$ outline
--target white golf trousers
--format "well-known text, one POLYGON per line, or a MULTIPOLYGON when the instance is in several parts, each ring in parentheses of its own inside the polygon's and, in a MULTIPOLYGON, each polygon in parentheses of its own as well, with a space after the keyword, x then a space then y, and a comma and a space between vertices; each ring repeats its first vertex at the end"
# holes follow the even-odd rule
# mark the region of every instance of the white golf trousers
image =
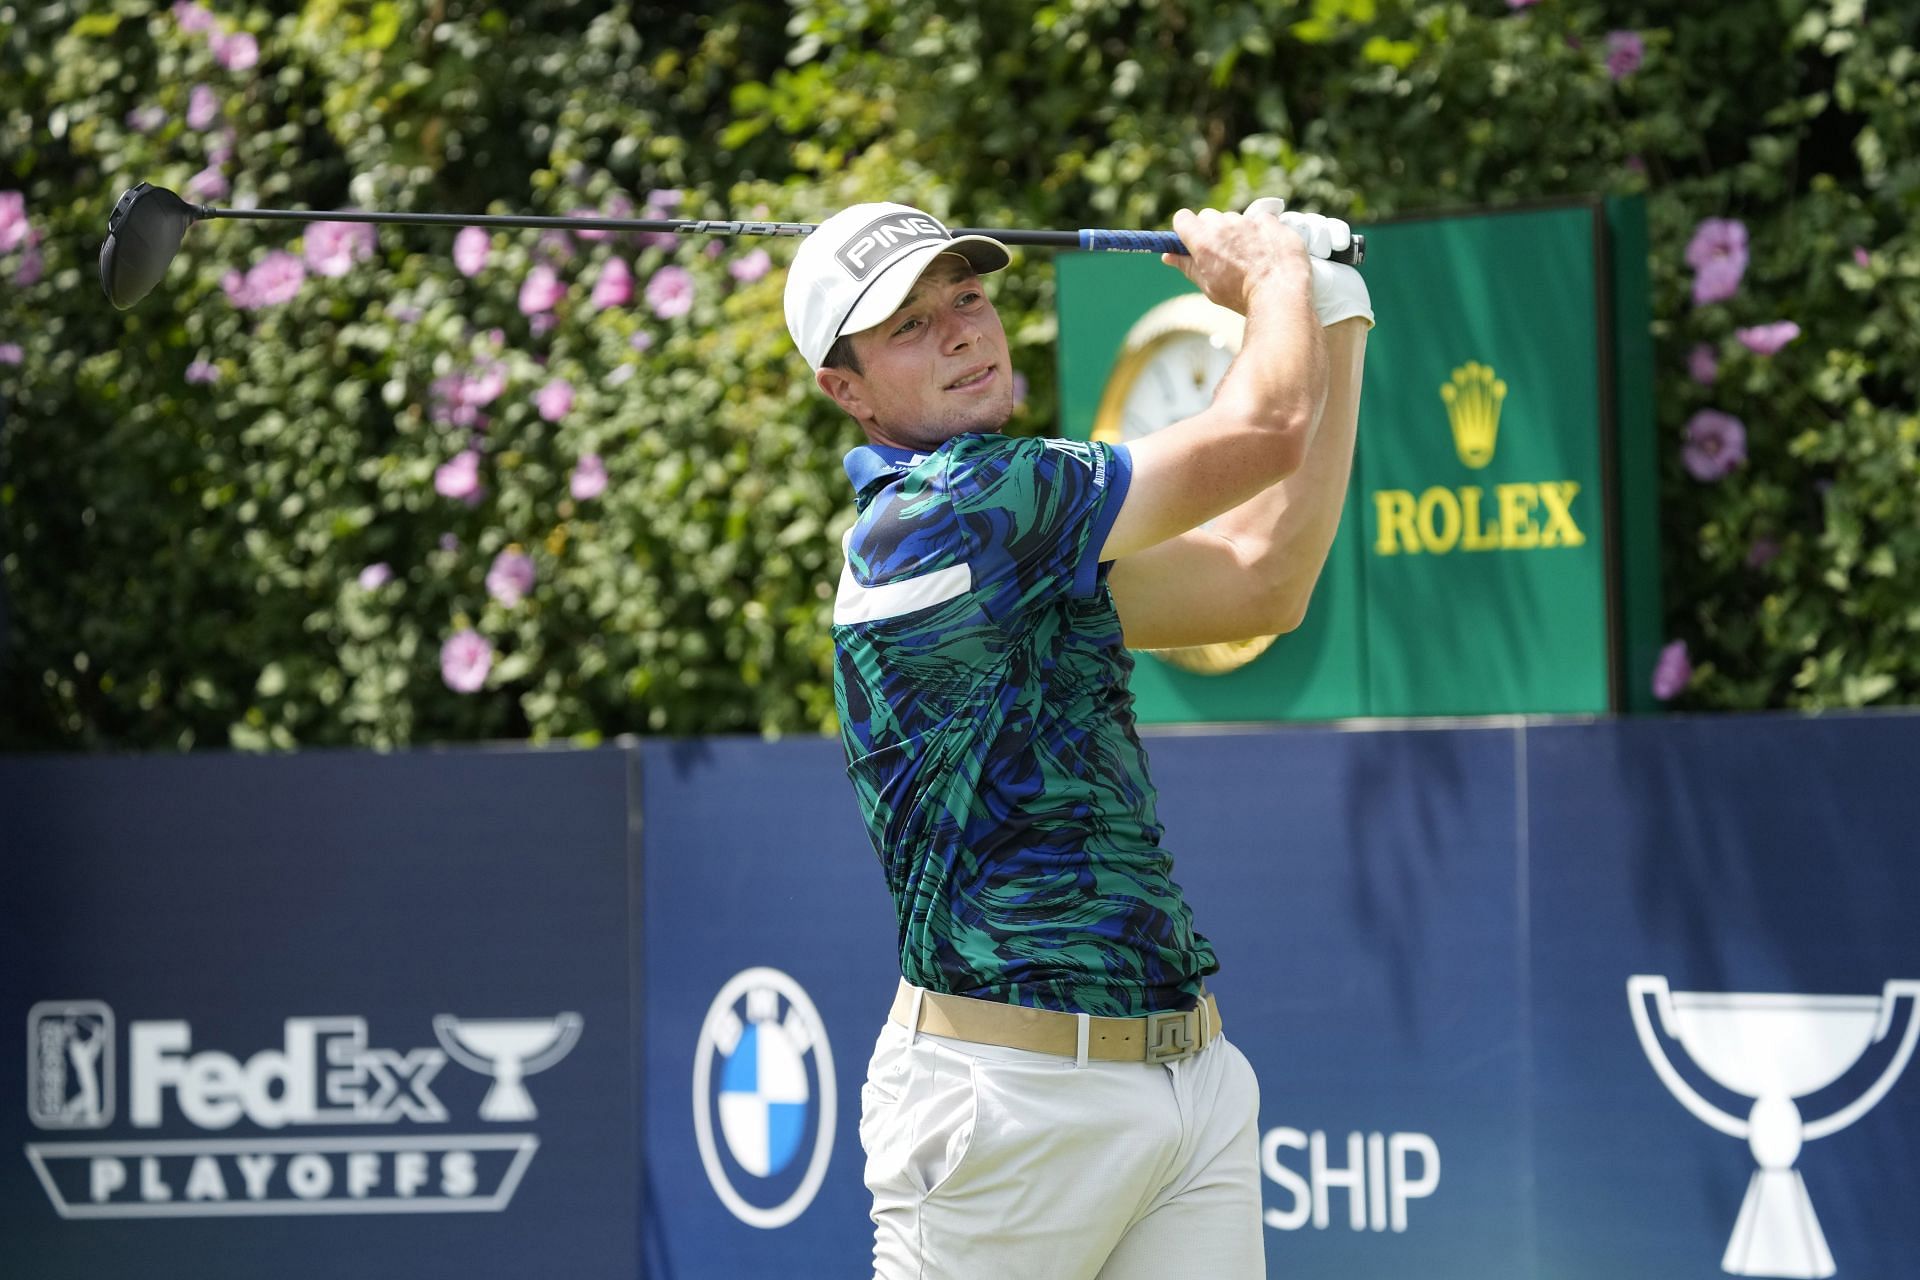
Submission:
POLYGON ((1261 1280, 1265 1277, 1257 1128, 1258 1084, 1247 1058, 1223 1036, 1192 1057, 1168 1064, 1088 1062, 910 1032, 888 1021, 870 1059, 859 1130, 873 1202, 875 1280, 1261 1280))

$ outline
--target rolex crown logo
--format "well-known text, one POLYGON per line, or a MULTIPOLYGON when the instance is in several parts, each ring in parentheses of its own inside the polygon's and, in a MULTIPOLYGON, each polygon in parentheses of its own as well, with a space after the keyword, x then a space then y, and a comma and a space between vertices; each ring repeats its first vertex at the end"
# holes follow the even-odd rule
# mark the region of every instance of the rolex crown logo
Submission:
POLYGON ((1471 361, 1452 372, 1451 381, 1440 386, 1440 395, 1447 408, 1457 453, 1466 466, 1477 469, 1484 467, 1491 461, 1494 452, 1501 408, 1507 391, 1507 383, 1496 378, 1490 366, 1471 361))

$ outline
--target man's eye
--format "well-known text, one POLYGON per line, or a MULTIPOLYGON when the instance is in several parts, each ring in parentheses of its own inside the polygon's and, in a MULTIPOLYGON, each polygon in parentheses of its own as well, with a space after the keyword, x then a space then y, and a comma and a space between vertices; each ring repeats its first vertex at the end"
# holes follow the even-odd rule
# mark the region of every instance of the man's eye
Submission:
POLYGON ((969 291, 961 295, 958 300, 958 304, 964 306, 971 305, 983 296, 977 291, 969 291))
POLYGON ((908 332, 912 328, 919 323, 917 318, 909 318, 901 323, 901 324, 895 331, 896 335, 908 332))

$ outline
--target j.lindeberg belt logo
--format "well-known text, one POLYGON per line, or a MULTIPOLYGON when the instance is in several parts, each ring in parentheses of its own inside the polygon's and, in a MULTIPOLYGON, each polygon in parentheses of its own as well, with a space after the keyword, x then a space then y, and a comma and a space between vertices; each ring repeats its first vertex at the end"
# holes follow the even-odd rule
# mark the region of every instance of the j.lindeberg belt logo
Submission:
POLYGON ((882 216, 861 229, 836 251, 836 258, 855 280, 863 280, 910 248, 927 242, 951 240, 951 236, 940 223, 923 214, 895 212, 882 216))
POLYGON ((1198 1015, 1192 1010, 1173 1010, 1149 1014, 1146 1019, 1147 1044, 1145 1050, 1145 1058, 1150 1064, 1178 1060, 1195 1052, 1197 1039, 1195 1028, 1198 1015))

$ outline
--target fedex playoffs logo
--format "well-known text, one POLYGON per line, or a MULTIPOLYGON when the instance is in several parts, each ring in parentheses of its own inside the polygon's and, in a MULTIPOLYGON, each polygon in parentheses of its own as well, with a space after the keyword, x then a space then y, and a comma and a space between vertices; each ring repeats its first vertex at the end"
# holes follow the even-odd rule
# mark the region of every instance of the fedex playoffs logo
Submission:
POLYGON ((864 280, 879 267, 910 247, 932 241, 948 241, 951 237, 943 225, 926 215, 915 213, 891 213, 876 219, 850 238, 836 253, 836 258, 855 280, 864 280))
POLYGON ((441 1126, 453 1118, 435 1086, 449 1059, 492 1080, 477 1116, 482 1121, 531 1122, 538 1114, 523 1079, 560 1061, 576 1042, 584 1021, 575 1013, 532 1019, 470 1019, 441 1014, 432 1021, 437 1045, 390 1048, 371 1041, 367 1020, 351 1016, 287 1018, 278 1044, 244 1055, 196 1044, 193 1026, 185 1020, 135 1020, 126 1027, 125 1118, 134 1131, 182 1127, 194 1137, 120 1140, 105 1135, 116 1114, 117 1048, 113 1012, 99 1001, 54 1001, 35 1005, 28 1016, 28 1115, 39 1129, 89 1131, 70 1140, 28 1144, 26 1154, 57 1212, 67 1218, 398 1212, 497 1211, 505 1208, 539 1145, 535 1133, 395 1133, 396 1126, 441 1126), (383 1133, 308 1137, 304 1129, 348 1126, 385 1128, 383 1133), (222 1136, 243 1126, 285 1135, 266 1138, 222 1136))

